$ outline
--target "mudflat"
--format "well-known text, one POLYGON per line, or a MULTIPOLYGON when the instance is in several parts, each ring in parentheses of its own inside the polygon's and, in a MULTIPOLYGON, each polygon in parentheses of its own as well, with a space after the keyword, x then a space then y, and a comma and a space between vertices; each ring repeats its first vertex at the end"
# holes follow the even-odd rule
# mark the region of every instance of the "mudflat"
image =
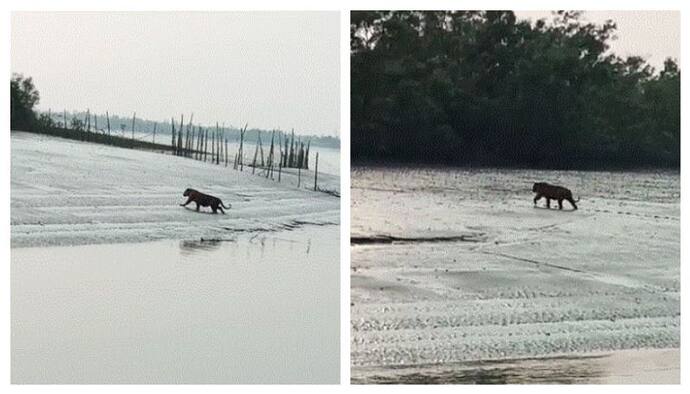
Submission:
MULTIPOLYGON (((373 375, 386 376, 402 369, 423 371, 431 364, 436 371, 476 362, 497 363, 536 358, 538 363, 562 363, 553 359, 643 349, 678 349, 680 341, 680 174, 661 171, 615 172, 429 168, 354 168, 352 182, 351 350, 353 382, 366 381, 373 375), (575 212, 565 201, 563 210, 547 209, 543 200, 535 207, 533 203, 532 183, 542 181, 565 186, 581 199, 575 212)), ((661 352, 658 361, 669 355, 669 362, 678 367, 677 357, 661 352)))

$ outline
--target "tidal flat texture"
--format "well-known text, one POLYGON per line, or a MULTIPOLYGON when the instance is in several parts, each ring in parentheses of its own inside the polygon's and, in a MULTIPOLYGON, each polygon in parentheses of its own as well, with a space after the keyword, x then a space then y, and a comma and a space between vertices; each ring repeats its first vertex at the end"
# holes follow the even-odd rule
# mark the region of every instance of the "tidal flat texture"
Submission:
POLYGON ((464 363, 589 355, 629 349, 671 349, 680 347, 680 178, 678 172, 606 172, 392 168, 354 168, 352 180, 351 350, 353 383, 388 381, 400 369, 427 371, 453 366, 452 370, 461 370, 464 363), (581 199, 575 212, 566 201, 562 212, 552 200, 552 209, 546 209, 544 200, 533 206, 532 183, 541 181, 567 186, 581 199))

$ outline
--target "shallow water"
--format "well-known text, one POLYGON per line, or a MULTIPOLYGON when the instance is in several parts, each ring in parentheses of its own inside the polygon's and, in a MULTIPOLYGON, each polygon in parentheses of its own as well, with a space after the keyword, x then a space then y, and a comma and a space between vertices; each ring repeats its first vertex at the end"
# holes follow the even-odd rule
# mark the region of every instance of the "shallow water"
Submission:
POLYGON ((394 369, 435 365, 443 367, 460 363, 548 357, 645 348, 678 348, 680 341, 680 178, 677 172, 605 172, 424 168, 354 168, 352 180, 351 291, 351 355, 353 381, 366 379, 367 371, 375 368, 382 380, 395 375, 394 369), (545 208, 543 200, 534 208, 531 187, 534 181, 545 181, 570 187, 581 198, 578 210, 545 208))
POLYGON ((339 379, 339 226, 310 227, 301 229, 241 236, 234 241, 208 242, 187 240, 126 244, 12 249, 11 268, 12 383, 337 383, 339 379))

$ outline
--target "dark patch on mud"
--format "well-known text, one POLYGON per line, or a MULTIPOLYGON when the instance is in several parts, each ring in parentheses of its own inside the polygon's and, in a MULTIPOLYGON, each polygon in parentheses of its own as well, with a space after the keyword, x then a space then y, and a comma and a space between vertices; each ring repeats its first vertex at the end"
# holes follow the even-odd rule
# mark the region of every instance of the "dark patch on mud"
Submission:
POLYGON ((340 198, 340 192, 336 190, 332 190, 316 188, 318 189, 316 191, 338 198, 340 198))
POLYGON ((252 232, 259 231, 258 229, 246 228, 240 228, 224 227, 220 227, 223 229, 228 231, 237 232, 252 232))
POLYGON ((335 225, 338 223, 323 221, 325 222, 302 221, 304 220, 293 220, 292 223, 296 225, 302 226, 307 225, 325 226, 328 225, 335 225))
POLYGON ((414 237, 400 237, 388 235, 377 235, 369 236, 351 237, 351 245, 391 244, 400 243, 432 243, 455 242, 471 242, 476 243, 481 242, 485 242, 486 238, 484 233, 480 233, 476 234, 467 234, 455 236, 414 237))
POLYGON ((237 228, 222 226, 220 228, 229 232, 236 233, 261 233, 274 232, 284 230, 288 230, 288 231, 300 228, 306 226, 324 226, 337 225, 337 223, 328 221, 317 221, 295 220, 288 221, 290 222, 275 225, 270 227, 237 228))
POLYGON ((318 222, 298 220, 293 220, 288 223, 283 223, 285 224, 280 225, 280 229, 291 230, 305 226, 309 225, 312 226, 322 226, 335 225, 337 223, 324 221, 325 222, 318 222))
POLYGON ((481 253, 492 255, 499 256, 515 260, 530 263, 539 266, 544 266, 552 268, 578 273, 585 273, 585 271, 573 268, 555 264, 524 258, 503 253, 486 251, 482 251, 481 253))
POLYGON ((399 371, 395 367, 391 367, 387 373, 375 374, 368 376, 354 377, 350 380, 352 384, 536 384, 577 384, 587 383, 605 375, 595 361, 603 356, 591 356, 569 357, 547 357, 539 359, 484 361, 471 362, 454 365, 438 366, 433 365, 419 366, 418 372, 411 372, 409 367, 399 371))
POLYGON ((200 240, 182 240, 179 242, 179 246, 182 251, 187 252, 212 251, 218 249, 223 242, 235 242, 235 239, 216 239, 200 238, 200 240))
POLYGON ((537 205, 533 205, 534 208, 537 209, 549 210, 563 212, 576 212, 577 210, 572 208, 568 209, 565 204, 563 209, 559 209, 556 203, 555 205, 549 208, 549 207, 537 205))

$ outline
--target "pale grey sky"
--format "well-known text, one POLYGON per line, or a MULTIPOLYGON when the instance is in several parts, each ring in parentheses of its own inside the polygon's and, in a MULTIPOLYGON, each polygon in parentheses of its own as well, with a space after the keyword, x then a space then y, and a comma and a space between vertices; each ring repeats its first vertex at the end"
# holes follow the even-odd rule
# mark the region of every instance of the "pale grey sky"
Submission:
POLYGON ((163 120, 194 112, 194 122, 211 124, 217 121, 238 126, 248 122, 250 127, 292 129, 302 134, 338 135, 340 121, 339 12, 81 12, 13 12, 11 19, 11 70, 33 77, 41 96, 40 109, 57 111, 78 109, 101 113, 108 112, 128 116, 135 110, 139 119, 163 120))
MULTIPOLYGON (((664 60, 668 57, 674 58, 680 63, 680 12, 676 11, 585 11, 583 15, 584 19, 597 24, 601 24, 610 18, 617 23, 617 39, 611 41, 610 50, 622 57, 633 55, 641 56, 657 69, 662 69, 664 60)), ((514 11, 519 19, 529 19, 533 21, 540 18, 552 19, 551 11, 514 11)))

